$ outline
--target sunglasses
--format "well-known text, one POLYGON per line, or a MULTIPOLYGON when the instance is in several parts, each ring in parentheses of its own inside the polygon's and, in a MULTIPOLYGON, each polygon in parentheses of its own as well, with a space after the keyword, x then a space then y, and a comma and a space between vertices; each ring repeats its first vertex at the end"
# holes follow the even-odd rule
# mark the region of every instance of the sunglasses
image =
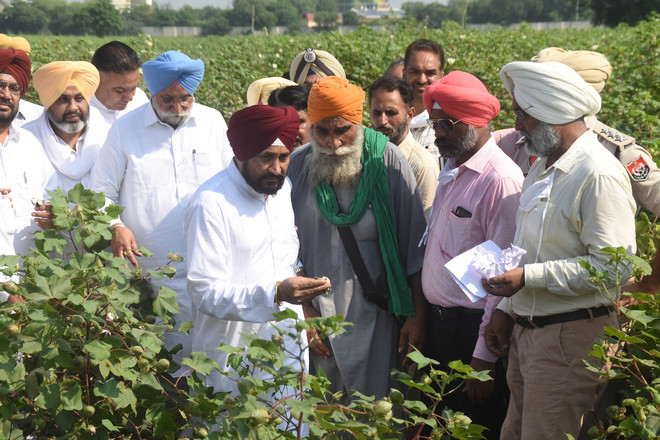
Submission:
POLYGON ((436 129, 439 127, 448 132, 452 131, 455 127, 460 121, 456 120, 456 121, 450 118, 434 119, 429 118, 427 121, 428 124, 431 128, 436 129))

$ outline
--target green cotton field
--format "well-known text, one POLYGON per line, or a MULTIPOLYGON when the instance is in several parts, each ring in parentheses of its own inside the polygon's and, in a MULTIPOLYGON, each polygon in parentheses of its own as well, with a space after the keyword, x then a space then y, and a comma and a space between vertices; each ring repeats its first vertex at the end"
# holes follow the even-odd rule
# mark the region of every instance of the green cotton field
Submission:
MULTIPOLYGON (((499 68, 511 61, 528 60, 541 49, 552 46, 575 50, 593 50, 605 54, 613 66, 612 76, 602 93, 603 107, 598 119, 636 138, 638 142, 651 150, 655 157, 660 157, 660 41, 660 17, 655 15, 634 27, 601 28, 535 31, 528 24, 516 29, 497 29, 489 31, 465 30, 451 21, 439 30, 432 30, 416 23, 402 22, 392 25, 392 30, 380 31, 364 27, 345 35, 334 32, 311 34, 191 38, 153 38, 146 36, 116 38, 134 47, 144 62, 168 50, 178 50, 205 62, 206 70, 204 79, 196 94, 197 101, 218 109, 228 119, 232 113, 246 105, 245 93, 251 81, 268 76, 279 76, 288 69, 291 58, 307 47, 325 50, 335 55, 342 64, 350 81, 365 89, 382 74, 391 61, 403 56, 406 45, 418 38, 434 39, 443 45, 447 62, 445 71, 463 70, 478 76, 502 103, 501 113, 492 123, 494 129, 512 127, 514 119, 509 96, 499 80, 499 68)), ((34 71, 45 63, 57 60, 90 60, 96 48, 113 38, 38 36, 27 36, 33 48, 31 55, 34 71)), ((35 91, 31 89, 26 98, 38 102, 35 91)))

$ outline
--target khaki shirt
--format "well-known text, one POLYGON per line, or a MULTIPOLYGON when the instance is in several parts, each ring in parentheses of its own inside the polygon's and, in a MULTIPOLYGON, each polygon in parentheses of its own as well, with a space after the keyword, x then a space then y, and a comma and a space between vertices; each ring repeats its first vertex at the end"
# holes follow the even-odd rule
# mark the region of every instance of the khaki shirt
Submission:
POLYGON ((402 142, 398 146, 405 156, 415 176, 422 203, 425 218, 428 224, 429 216, 438 184, 439 165, 437 161, 431 153, 414 140, 413 136, 409 130, 408 133, 402 142))
MULTIPOLYGON (((651 156, 643 147, 636 143, 634 138, 623 134, 602 123, 592 116, 584 118, 586 125, 596 133, 599 142, 619 160, 626 170, 631 182, 633 195, 638 206, 642 206, 651 211, 656 215, 660 215, 660 171, 651 156)), ((528 153, 525 147, 525 142, 519 132, 512 128, 500 130, 493 133, 498 146, 520 167, 524 175, 528 174, 530 168, 536 158, 528 153)))

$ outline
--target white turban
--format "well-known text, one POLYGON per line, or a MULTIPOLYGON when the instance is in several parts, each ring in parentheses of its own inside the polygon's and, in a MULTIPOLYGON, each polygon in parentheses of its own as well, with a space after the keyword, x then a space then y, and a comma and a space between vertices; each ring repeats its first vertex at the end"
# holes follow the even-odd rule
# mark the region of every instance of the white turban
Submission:
POLYGON ((564 124, 580 118, 586 115, 591 116, 596 114, 601 108, 601 99, 599 93, 570 67, 564 64, 556 62, 537 63, 533 62, 513 62, 506 65, 501 69, 500 76, 503 83, 508 92, 514 97, 520 108, 537 120, 551 124, 564 124))

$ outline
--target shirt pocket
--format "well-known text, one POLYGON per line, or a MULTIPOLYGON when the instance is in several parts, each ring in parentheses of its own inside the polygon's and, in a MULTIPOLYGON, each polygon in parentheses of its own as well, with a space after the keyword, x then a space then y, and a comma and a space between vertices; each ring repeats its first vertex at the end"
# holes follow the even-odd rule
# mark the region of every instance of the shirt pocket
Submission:
POLYGON ((476 221, 473 217, 459 217, 452 212, 447 218, 444 237, 443 236, 442 246, 444 253, 453 258, 454 257, 482 242, 483 240, 479 241, 479 237, 476 237, 474 233, 474 225, 476 221))

